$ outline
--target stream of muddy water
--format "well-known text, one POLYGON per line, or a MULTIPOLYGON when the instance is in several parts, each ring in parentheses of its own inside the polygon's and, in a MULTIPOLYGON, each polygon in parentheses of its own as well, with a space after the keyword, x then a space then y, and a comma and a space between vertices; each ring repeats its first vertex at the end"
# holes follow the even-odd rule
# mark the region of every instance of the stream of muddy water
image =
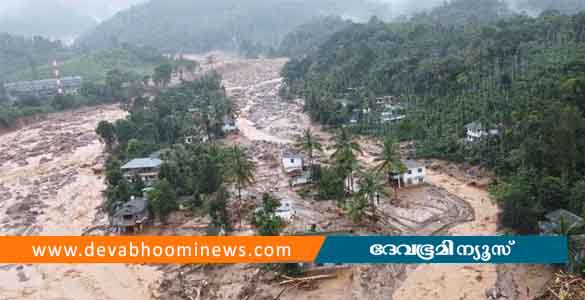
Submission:
MULTIPOLYGON (((104 162, 103 146, 94 132, 99 121, 104 120, 114 121, 124 117, 125 113, 116 106, 101 106, 50 115, 46 120, 0 136, 0 232, 4 235, 81 235, 84 229, 107 221, 98 212, 97 208, 103 201, 102 192, 105 187, 102 177, 94 173, 94 169, 99 169, 104 162)), ((10 265, 0 266, 0 299, 42 299, 52 300, 105 299, 150 299, 160 273, 152 267, 135 265, 112 264, 96 265, 10 265)))

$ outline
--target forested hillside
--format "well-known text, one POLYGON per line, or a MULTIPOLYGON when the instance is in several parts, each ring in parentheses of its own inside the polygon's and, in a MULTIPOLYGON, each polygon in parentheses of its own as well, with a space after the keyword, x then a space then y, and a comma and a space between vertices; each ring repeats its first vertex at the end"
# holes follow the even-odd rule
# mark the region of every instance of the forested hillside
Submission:
POLYGON ((292 57, 301 56, 317 50, 319 46, 335 33, 349 26, 352 22, 336 16, 327 16, 329 17, 316 18, 306 23, 301 25, 285 36, 278 50, 278 55, 292 57))
MULTIPOLYGON (((306 97, 306 109, 315 120, 334 126, 349 124, 350 117, 359 111, 359 122, 351 127, 358 132, 390 135, 403 140, 415 140, 417 156, 438 157, 484 165, 496 170, 500 183, 492 189, 504 209, 502 224, 524 231, 535 231, 537 219, 545 212, 564 207, 582 215, 585 198, 585 122, 585 12, 570 16, 549 10, 537 18, 504 14, 496 1, 479 1, 476 7, 483 7, 483 21, 460 26, 435 16, 458 16, 471 1, 459 0, 428 14, 413 18, 411 22, 389 24, 374 20, 366 24, 355 24, 334 35, 316 52, 305 58, 292 60, 283 71, 289 91, 306 97), (406 119, 396 124, 381 124, 372 114, 376 96, 398 95, 406 111, 406 119), (487 128, 499 128, 501 133, 476 143, 464 143, 465 125, 474 121, 480 122, 487 128), (493 10, 485 9, 490 2, 493 10)), ((467 10, 465 14, 474 14, 474 10, 467 10)))
POLYGON ((126 44, 122 44, 114 48, 93 51, 88 49, 73 48, 64 46, 58 41, 54 41, 38 36, 30 38, 5 34, 0 34, 0 76, 0 82, 7 81, 30 80, 44 79, 53 77, 53 60, 59 61, 61 76, 81 76, 90 81, 104 79, 107 72, 114 69, 133 71, 140 74, 151 74, 154 67, 165 62, 165 58, 156 50, 148 47, 139 47, 126 44))
POLYGON ((30 73, 35 73, 38 68, 43 65, 49 64, 54 60, 65 60, 76 54, 74 50, 64 47, 59 41, 52 41, 42 37, 26 38, 24 37, 0 33, 0 70, 3 70, 0 74, 0 81, 15 72, 21 70, 26 69, 30 70, 30 73))
POLYGON ((367 18, 375 8, 379 14, 384 12, 381 4, 370 4, 365 0, 318 0, 309 2, 297 0, 250 0, 246 1, 234 0, 201 1, 185 0, 166 1, 162 0, 154 0, 121 12, 81 37, 77 43, 90 47, 108 47, 120 42, 125 42, 151 46, 164 51, 191 51, 202 52, 215 49, 238 50, 242 47, 249 49, 259 47, 276 49, 284 35, 291 31, 296 27, 318 16, 327 15, 350 15, 357 18, 367 18))
POLYGON ((526 9, 535 11, 554 10, 558 10, 563 13, 573 14, 577 11, 585 9, 585 1, 579 0, 517 0, 514 1, 518 8, 522 9, 526 9))

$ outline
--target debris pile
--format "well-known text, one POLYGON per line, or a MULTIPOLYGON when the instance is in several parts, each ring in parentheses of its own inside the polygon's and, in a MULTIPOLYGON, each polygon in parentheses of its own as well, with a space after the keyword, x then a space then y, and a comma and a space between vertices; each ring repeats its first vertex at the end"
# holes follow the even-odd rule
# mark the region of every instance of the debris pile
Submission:
POLYGON ((579 276, 567 274, 563 272, 559 272, 551 282, 549 287, 543 295, 534 300, 570 300, 585 299, 585 279, 579 276))

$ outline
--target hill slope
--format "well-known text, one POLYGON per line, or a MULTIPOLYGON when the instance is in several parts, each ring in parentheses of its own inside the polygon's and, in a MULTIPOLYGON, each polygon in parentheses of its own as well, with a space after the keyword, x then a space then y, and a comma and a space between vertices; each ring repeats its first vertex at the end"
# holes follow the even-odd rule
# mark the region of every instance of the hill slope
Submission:
POLYGON ((456 0, 452 7, 444 6, 429 14, 430 18, 420 17, 404 23, 373 22, 353 25, 334 35, 315 52, 307 57, 289 61, 283 72, 285 81, 292 92, 305 97, 306 109, 314 120, 334 126, 348 125, 356 132, 383 135, 396 139, 416 141, 416 154, 420 157, 437 157, 486 165, 493 169, 502 183, 492 190, 502 206, 502 224, 522 232, 534 232, 543 213, 563 208, 580 215, 585 207, 585 118, 585 12, 570 16, 552 13, 544 14, 537 18, 516 16, 482 24, 474 22, 459 27, 460 21, 446 23, 433 17, 437 15, 459 15, 471 0, 456 0), (387 108, 376 103, 376 96, 397 95, 406 111, 403 121, 397 123, 383 122, 381 117, 387 108), (476 121, 491 129, 498 129, 495 135, 483 138, 478 142, 465 142, 465 125, 476 121), (343 106, 340 98, 347 100, 343 106))
POLYGON ((78 44, 90 47, 107 47, 119 42, 125 42, 150 46, 166 51, 193 51, 202 52, 214 49, 238 50, 243 43, 276 48, 285 34, 302 24, 317 16, 330 15, 346 15, 358 18, 367 18, 374 9, 383 13, 382 4, 373 4, 365 0, 317 0, 308 2, 300 0, 273 0, 269 1, 259 0, 222 0, 210 1, 176 0, 172 1, 154 0, 147 3, 135 6, 116 15, 85 34, 78 40, 78 44))

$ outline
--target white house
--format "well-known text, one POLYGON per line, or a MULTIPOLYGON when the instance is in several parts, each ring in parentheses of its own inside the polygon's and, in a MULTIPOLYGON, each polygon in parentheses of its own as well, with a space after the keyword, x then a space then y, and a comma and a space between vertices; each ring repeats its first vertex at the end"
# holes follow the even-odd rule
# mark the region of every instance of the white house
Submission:
POLYGON ((224 117, 222 128, 222 131, 225 133, 229 133, 238 131, 238 129, 236 123, 233 118, 228 117, 224 117))
POLYGON ((293 220, 296 214, 296 210, 295 210, 293 202, 290 200, 281 200, 281 205, 275 210, 275 214, 280 217, 286 222, 289 222, 293 220))
POLYGON ((410 186, 422 184, 425 182, 426 171, 426 167, 422 164, 413 160, 404 160, 403 163, 407 169, 405 173, 393 176, 393 179, 397 181, 399 187, 404 186, 410 186))
POLYGON ((499 133, 499 129, 497 128, 486 129, 481 123, 477 122, 474 122, 470 123, 465 126, 466 132, 466 141, 471 142, 475 142, 479 140, 485 136, 496 135, 500 134, 499 133))
POLYGON ((282 163, 284 171, 288 174, 295 173, 302 173, 304 165, 303 162, 303 157, 299 154, 297 154, 289 152, 284 152, 282 156, 282 163))
POLYGON ((200 135, 195 135, 185 136, 184 139, 185 144, 189 144, 189 145, 197 143, 204 143, 208 142, 209 139, 207 135, 206 134, 202 134, 200 135))

